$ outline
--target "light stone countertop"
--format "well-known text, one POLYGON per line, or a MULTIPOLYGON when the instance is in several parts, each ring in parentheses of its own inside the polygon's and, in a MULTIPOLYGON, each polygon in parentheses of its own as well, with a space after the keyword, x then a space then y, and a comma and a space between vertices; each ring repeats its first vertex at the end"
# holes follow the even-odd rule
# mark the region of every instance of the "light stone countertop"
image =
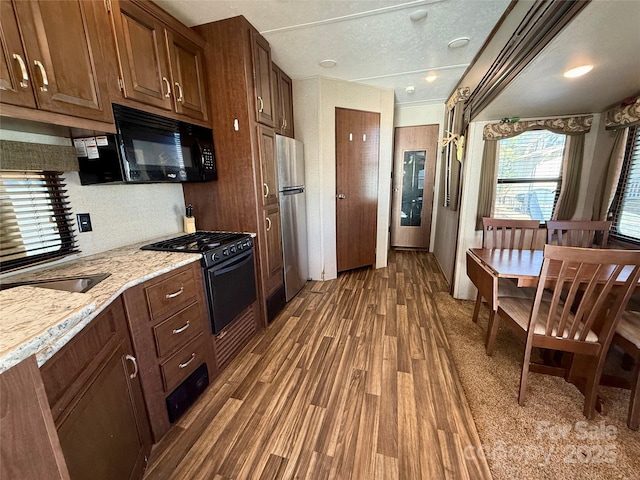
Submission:
POLYGON ((59 264, 51 267, 3 279, 6 283, 30 280, 107 273, 111 275, 85 293, 76 293, 29 286, 22 286, 0 291, 0 374, 35 353, 39 367, 43 364, 80 331, 126 289, 203 258, 200 254, 139 250, 140 245, 152 243, 148 241, 59 264))

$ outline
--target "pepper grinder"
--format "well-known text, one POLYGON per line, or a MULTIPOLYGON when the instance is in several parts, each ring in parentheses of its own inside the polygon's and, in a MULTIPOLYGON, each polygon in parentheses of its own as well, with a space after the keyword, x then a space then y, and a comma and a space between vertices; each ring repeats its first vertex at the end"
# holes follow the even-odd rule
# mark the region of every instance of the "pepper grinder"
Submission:
POLYGON ((186 208, 186 214, 183 220, 184 230, 185 233, 194 233, 196 230, 195 219, 193 216, 193 208, 190 203, 186 208))

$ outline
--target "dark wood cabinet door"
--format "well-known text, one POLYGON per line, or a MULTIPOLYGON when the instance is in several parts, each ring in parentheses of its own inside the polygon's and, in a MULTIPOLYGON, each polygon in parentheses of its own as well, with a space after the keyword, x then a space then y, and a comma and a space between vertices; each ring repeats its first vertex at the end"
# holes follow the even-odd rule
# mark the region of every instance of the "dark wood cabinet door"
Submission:
POLYGON ((293 106, 293 91, 292 80, 284 72, 280 71, 278 86, 280 101, 282 112, 283 121, 282 134, 292 138, 294 137, 293 106))
POLYGON ((271 74, 272 76, 271 57, 270 46, 266 40, 256 32, 252 31, 253 51, 253 61, 256 116, 256 121, 272 127, 274 126, 274 109, 272 95, 271 74))
POLYGON ((0 102, 32 108, 36 108, 36 104, 31 84, 31 79, 28 72, 27 59, 23 49, 16 17, 12 2, 6 1, 1 1, 0 7, 0 102))
POLYGON ((262 205, 277 204, 278 200, 278 189, 276 159, 276 142, 274 129, 262 126, 258 126, 259 146, 260 170, 261 174, 262 186, 261 190, 262 194, 262 205))
POLYGON ((265 252, 264 259, 266 262, 266 276, 264 288, 268 295, 281 285, 283 281, 283 274, 282 243, 280 217, 279 207, 276 204, 265 208, 265 223, 264 227, 265 231, 265 252))
POLYGON ((271 77, 272 89, 272 103, 274 107, 274 129, 276 133, 283 134, 284 125, 284 121, 281 97, 280 96, 279 79, 281 72, 280 68, 276 64, 272 63, 271 77))
POLYGON ((168 60, 163 24, 141 8, 128 1, 120 1, 114 4, 112 16, 115 31, 120 71, 124 85, 124 97, 167 110, 173 110, 172 96, 174 92, 169 73, 168 60))
POLYGON ((134 369, 128 359, 124 340, 112 352, 101 369, 93 379, 87 390, 71 408, 70 412, 58 427, 58 434, 71 479, 109 480, 141 478, 147 459, 148 452, 143 429, 144 412, 137 409, 134 389, 139 388, 137 378, 130 378, 134 369))
POLYGON ((43 110, 97 120, 109 121, 112 117, 110 106, 106 94, 106 80, 99 39, 96 35, 97 29, 94 8, 100 8, 103 3, 66 0, 62 1, 42 0, 41 1, 15 2, 16 9, 28 60, 27 62, 38 107, 43 110))
POLYGON ((208 119, 204 71, 204 52, 201 48, 179 34, 166 30, 167 42, 169 46, 171 72, 175 112, 201 120, 208 119))

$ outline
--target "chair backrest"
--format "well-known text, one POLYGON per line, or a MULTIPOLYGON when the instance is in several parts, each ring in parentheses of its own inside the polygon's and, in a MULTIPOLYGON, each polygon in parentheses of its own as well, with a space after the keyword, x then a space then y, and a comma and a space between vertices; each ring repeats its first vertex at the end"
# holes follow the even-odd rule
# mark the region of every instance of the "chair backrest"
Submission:
POLYGON ((594 331, 598 336, 598 343, 608 346, 613 335, 617 323, 640 279, 640 250, 603 250, 594 255, 592 250, 588 248, 546 245, 544 249, 544 261, 529 322, 543 320, 545 336, 583 341, 594 327, 598 318, 606 318, 594 331), (540 306, 545 288, 552 288, 553 293, 548 312, 539 319, 540 306))
POLYGON ((611 223, 610 221, 546 221, 547 233, 547 244, 553 244, 555 239, 557 245, 580 247, 590 248, 595 246, 603 248, 607 247, 611 223), (595 244, 596 233, 598 236, 599 244, 595 244))
POLYGON ((516 250, 530 250, 535 249, 537 234, 539 230, 540 224, 538 220, 525 220, 503 219, 483 217, 483 248, 498 248, 516 250))

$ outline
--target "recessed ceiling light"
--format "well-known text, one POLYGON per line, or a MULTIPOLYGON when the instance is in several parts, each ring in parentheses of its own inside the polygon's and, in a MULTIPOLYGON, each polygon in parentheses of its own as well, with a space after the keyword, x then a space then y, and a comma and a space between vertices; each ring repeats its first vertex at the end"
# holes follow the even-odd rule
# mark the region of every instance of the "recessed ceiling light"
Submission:
POLYGON ((419 9, 410 14, 410 20, 414 22, 418 22, 426 18, 429 12, 425 9, 419 9))
POLYGON ((434 82, 438 77, 434 74, 431 74, 426 77, 425 78, 426 81, 430 83, 434 82))
POLYGON ((448 43, 448 47, 452 49, 460 48, 466 46, 469 42, 471 40, 467 37, 461 37, 453 40, 448 43))
POLYGON ((575 78, 584 75, 589 72, 593 69, 593 65, 582 65, 568 70, 564 73, 564 77, 569 78, 575 78))
POLYGON ((411 94, 414 93, 415 89, 415 87, 411 85, 412 86, 407 86, 406 89, 405 88, 407 94, 411 94))
POLYGON ((319 63, 320 66, 324 68, 332 68, 336 66, 337 64, 337 62, 335 60, 327 59, 320 62, 319 63))

